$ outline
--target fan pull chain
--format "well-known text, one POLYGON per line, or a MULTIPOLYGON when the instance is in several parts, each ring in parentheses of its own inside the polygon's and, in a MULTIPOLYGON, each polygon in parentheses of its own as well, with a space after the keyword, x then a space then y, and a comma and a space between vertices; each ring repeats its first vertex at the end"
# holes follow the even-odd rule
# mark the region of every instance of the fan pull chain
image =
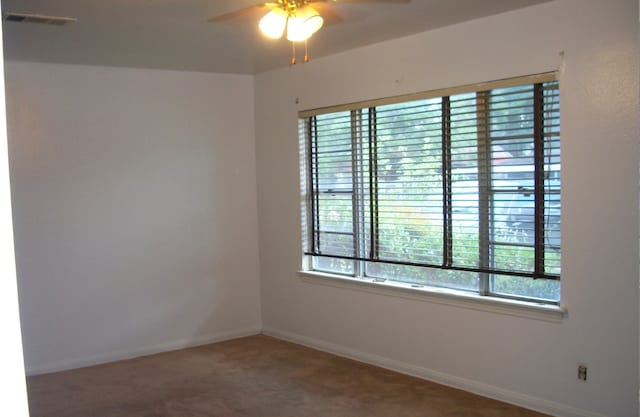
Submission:
POLYGON ((295 42, 292 42, 292 52, 291 65, 295 65, 297 64, 296 53, 295 46, 295 42))
POLYGON ((304 41, 305 49, 304 62, 307 63, 309 62, 308 49, 308 40, 306 40, 304 41))
MULTIPOLYGON (((293 65, 297 65, 296 48, 295 42, 291 42, 292 46, 292 56, 290 64, 293 65)), ((304 63, 308 63, 310 60, 308 53, 308 42, 306 39, 304 42, 304 47, 305 51, 304 56, 304 63)))

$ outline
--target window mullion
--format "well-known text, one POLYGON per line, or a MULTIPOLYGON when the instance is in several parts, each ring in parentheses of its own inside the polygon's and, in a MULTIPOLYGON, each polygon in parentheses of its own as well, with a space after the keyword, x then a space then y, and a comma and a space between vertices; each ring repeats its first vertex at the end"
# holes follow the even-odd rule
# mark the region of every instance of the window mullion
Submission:
POLYGON ((545 257, 544 244, 545 237, 544 212, 544 184, 545 180, 544 159, 544 143, 543 128, 544 124, 543 115, 544 110, 543 91, 543 84, 534 84, 534 109, 533 113, 534 121, 534 220, 534 243, 535 247, 534 264, 534 272, 537 277, 544 274, 545 257))
POLYGON ((448 267, 452 266, 452 250, 453 246, 452 237, 452 179, 451 132, 451 112, 450 97, 442 97, 442 174, 443 196, 443 224, 444 228, 443 233, 443 266, 448 267))
MULTIPOLYGON (((485 91, 476 93, 476 104, 477 142, 478 176, 479 228, 478 232, 479 244, 479 268, 482 270, 488 270, 490 266, 490 259, 491 253, 490 242, 490 219, 491 213, 490 206, 492 198, 490 193, 491 189, 491 156, 489 132, 489 93, 485 91)), ((490 289, 489 274, 482 271, 479 275, 479 294, 486 295, 490 293, 490 289)))
POLYGON ((369 182, 370 204, 370 249, 369 258, 373 260, 378 259, 379 255, 378 216, 378 188, 377 155, 377 127, 376 108, 369 108, 368 127, 369 157, 369 182))
POLYGON ((310 196, 309 206, 311 215, 310 216, 310 248, 312 253, 318 253, 319 245, 319 215, 318 210, 319 186, 317 135, 317 127, 316 116, 309 118, 307 129, 309 150, 308 148, 309 164, 310 196))
MULTIPOLYGON (((362 127, 362 110, 355 110, 351 112, 351 132, 352 174, 352 203, 354 246, 354 259, 360 259, 363 257, 364 239, 364 224, 362 223, 364 218, 364 206, 363 199, 364 193, 363 182, 362 149, 361 145, 362 127)), ((362 260, 354 260, 354 275, 360 278, 364 273, 364 268, 362 260)))

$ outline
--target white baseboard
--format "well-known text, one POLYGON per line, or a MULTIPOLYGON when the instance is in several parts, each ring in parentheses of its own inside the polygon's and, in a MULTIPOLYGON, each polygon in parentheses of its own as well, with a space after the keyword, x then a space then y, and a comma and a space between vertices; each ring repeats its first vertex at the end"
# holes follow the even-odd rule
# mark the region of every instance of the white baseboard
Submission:
POLYGON ((344 357, 420 378, 463 390, 487 397, 558 417, 608 417, 601 414, 579 409, 572 406, 535 397, 452 375, 368 353, 282 330, 270 327, 263 327, 264 334, 344 357))
POLYGON ((216 333, 191 339, 187 339, 172 341, 156 345, 137 348, 129 350, 121 350, 98 355, 59 361, 40 365, 32 366, 26 365, 26 375, 29 376, 49 373, 78 368, 122 360, 164 352, 198 346, 253 335, 261 333, 261 328, 258 326, 248 328, 216 333))

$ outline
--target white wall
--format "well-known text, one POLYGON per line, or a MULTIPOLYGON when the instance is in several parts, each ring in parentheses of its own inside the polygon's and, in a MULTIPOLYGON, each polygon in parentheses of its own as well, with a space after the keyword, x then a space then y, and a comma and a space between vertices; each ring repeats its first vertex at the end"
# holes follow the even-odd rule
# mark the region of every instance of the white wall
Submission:
MULTIPOLYGON (((0 390, 3 394, 3 403, 2 407, 5 413, 18 417, 29 417, 25 378, 17 292, 15 257, 14 249, 11 204, 6 126, 5 100, 0 100, 0 278, 0 329, 2 329, 3 341, 1 349, 3 360, 3 371, 0 375, 0 390)), ((0 82, 0 99, 5 97, 3 78, 0 82)), ((0 55, 2 55, 2 32, 0 28, 0 55)), ((4 63, 0 61, 0 73, 4 73, 4 63)))
POLYGON ((29 373, 49 371, 258 332, 260 328, 260 314, 252 77, 194 73, 8 62, 6 66, 9 142, 16 252, 26 366, 29 373))
POLYGON ((638 3, 634 0, 560 0, 550 3, 367 47, 290 68, 259 75, 256 79, 256 136, 263 321, 266 331, 346 354, 375 361, 562 416, 601 416, 622 417, 638 415, 638 52, 637 47, 638 3), (299 213, 298 146, 296 112, 300 110, 549 71, 558 70, 561 82, 563 187, 563 252, 562 301, 570 313, 560 324, 308 283, 296 276, 301 264, 299 213), (589 364, 589 382, 577 381, 577 362, 589 364))

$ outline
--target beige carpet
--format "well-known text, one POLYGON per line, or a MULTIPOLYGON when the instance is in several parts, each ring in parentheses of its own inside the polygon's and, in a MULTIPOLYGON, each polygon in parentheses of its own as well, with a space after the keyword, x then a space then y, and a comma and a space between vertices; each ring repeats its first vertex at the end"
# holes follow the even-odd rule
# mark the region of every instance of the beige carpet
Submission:
POLYGON ((214 344, 91 367, 28 378, 29 398, 31 417, 218 417, 414 417, 540 417, 544 415, 475 395, 265 336, 259 335, 214 344))

